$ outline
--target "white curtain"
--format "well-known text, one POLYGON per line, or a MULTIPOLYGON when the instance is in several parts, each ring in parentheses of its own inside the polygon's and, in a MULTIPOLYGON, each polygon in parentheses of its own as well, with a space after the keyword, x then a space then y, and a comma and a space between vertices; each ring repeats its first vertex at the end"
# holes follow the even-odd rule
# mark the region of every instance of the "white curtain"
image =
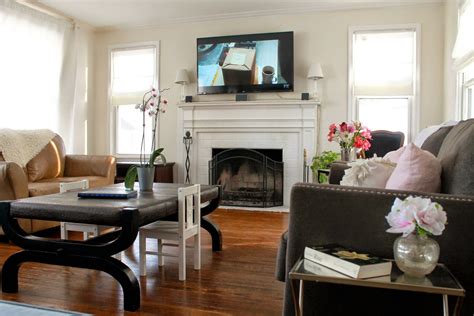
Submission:
POLYGON ((452 56, 455 60, 455 66, 462 66, 466 62, 470 60, 474 59, 474 0, 466 0, 459 10, 458 30, 455 45, 453 49, 452 56))
POLYGON ((77 42, 73 23, 63 20, 57 19, 16 3, 11 0, 0 0, 0 85, 1 89, 0 98, 0 128, 30 129, 47 128, 56 132, 62 136, 69 152, 78 152, 74 148, 75 113, 83 111, 78 111, 76 104, 78 83, 77 78, 77 50, 75 46, 77 42))

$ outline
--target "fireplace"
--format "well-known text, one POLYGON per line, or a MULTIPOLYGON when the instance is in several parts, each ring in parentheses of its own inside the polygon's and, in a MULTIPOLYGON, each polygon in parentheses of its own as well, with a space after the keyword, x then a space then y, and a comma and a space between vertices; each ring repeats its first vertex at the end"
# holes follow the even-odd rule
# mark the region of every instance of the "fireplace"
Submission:
POLYGON ((209 162, 209 183, 214 184, 222 185, 223 193, 221 205, 236 206, 259 207, 270 207, 283 205, 283 163, 282 161, 283 153, 282 149, 263 149, 229 148, 212 148, 212 158, 209 162))

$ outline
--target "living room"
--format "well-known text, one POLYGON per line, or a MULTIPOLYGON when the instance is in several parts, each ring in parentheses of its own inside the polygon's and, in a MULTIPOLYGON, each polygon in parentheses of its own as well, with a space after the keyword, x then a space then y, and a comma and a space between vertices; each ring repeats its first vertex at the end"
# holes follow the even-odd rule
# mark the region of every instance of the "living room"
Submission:
MULTIPOLYGON (((356 313, 369 304, 419 303, 430 314, 444 311, 473 315, 472 270, 464 271, 473 258, 467 242, 470 236, 468 211, 473 208, 473 132, 474 48, 472 43, 474 0, 269 1, 117 1, 0 0, 0 33, 3 40, 0 81, 2 85, 0 127, 5 136, 13 130, 34 130, 26 147, 0 134, 0 160, 9 161, 8 149, 16 151, 19 168, 0 162, 3 174, 1 200, 10 201, 36 196, 45 198, 60 194, 60 183, 87 179, 91 189, 126 180, 131 164, 147 164, 149 149, 142 149, 142 133, 160 158, 154 170, 154 182, 173 182, 174 195, 184 182, 200 184, 202 211, 200 260, 188 249, 186 278, 183 282, 177 258, 158 259, 148 255, 144 276, 139 238, 120 254, 122 263, 138 278, 139 308, 127 308, 120 285, 106 274, 78 268, 73 262, 48 264, 49 257, 23 265, 18 277, 17 291, 3 283, 2 302, 20 302, 29 306, 98 314, 120 314, 132 311, 141 314, 245 314, 253 315, 298 313, 298 299, 293 297, 289 273, 306 246, 329 243, 340 243, 387 258, 394 258, 392 247, 396 236, 384 232, 390 227, 385 219, 396 199, 417 194, 442 205, 450 221, 442 236, 435 236, 441 247, 440 263, 444 263, 466 291, 458 309, 454 294, 446 302, 436 295, 404 293, 387 299, 392 290, 375 291, 363 288, 357 296, 352 286, 319 287, 309 283, 299 301, 305 314, 346 314, 351 303, 356 313), (349 176, 338 186, 344 174, 349 174, 347 162, 339 163, 343 141, 336 136, 346 128, 343 121, 362 133, 384 130, 404 133, 399 147, 433 152, 440 172, 432 182, 427 174, 420 176, 425 182, 438 183, 436 188, 402 186, 387 177, 381 186, 367 185, 362 190, 347 188, 349 176), (257 168, 264 168, 264 183, 280 195, 248 201, 248 196, 257 196, 252 176, 245 179, 248 191, 237 199, 225 189, 257 168), (223 153, 263 160, 263 167, 240 165, 240 178, 229 168, 219 165, 223 153), (336 163, 324 166, 314 164, 326 152, 334 152, 336 163), (26 172, 20 185, 13 184, 12 173, 26 172), (320 184, 319 172, 328 172, 330 184, 320 184), (247 69, 230 78, 234 64, 247 69), (445 141, 429 138, 445 129, 445 141), (206 64, 214 52, 219 63, 206 64), (367 208, 380 211, 377 216, 367 215, 367 208), (251 83, 231 83, 246 76, 251 83), (350 302, 332 310, 339 300, 350 302), (462 232, 463 241, 457 241, 455 231, 462 232), (191 269, 198 259, 201 270, 191 269), (367 231, 361 235, 357 225, 367 231)), ((11 211, 36 235, 58 240, 63 214, 53 214, 56 208, 39 216, 13 202, 11 211), (42 220, 54 221, 35 227, 42 220)), ((127 225, 110 216, 75 212, 72 208, 67 221, 87 219, 84 223, 111 226, 127 225)), ((27 244, 16 238, 0 244, 0 265, 27 244)), ((354 148, 349 155, 364 155, 364 150, 354 148)), ((76 241, 83 239, 81 232, 69 235, 76 241)), ((361 158, 352 171, 365 166, 361 158)), ((149 239, 146 247, 155 248, 157 244, 149 239)), ((179 255, 176 247, 169 247, 172 254, 179 255)), ((131 187, 141 191, 141 181, 131 187)), ((55 257, 63 246, 55 245, 55 257)), ((381 314, 397 313, 397 308, 381 314)))

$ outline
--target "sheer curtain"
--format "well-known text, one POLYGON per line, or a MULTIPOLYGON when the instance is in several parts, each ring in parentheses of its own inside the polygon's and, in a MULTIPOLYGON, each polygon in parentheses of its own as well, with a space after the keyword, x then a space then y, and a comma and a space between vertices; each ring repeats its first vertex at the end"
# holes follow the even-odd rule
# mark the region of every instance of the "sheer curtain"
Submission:
POLYGON ((75 105, 77 97, 77 43, 74 25, 68 21, 60 20, 16 3, 11 0, 0 0, 0 41, 1 45, 0 54, 0 128, 31 129, 48 128, 58 133, 63 137, 69 152, 73 151, 75 120, 75 112, 85 112, 82 106, 78 111, 75 105))

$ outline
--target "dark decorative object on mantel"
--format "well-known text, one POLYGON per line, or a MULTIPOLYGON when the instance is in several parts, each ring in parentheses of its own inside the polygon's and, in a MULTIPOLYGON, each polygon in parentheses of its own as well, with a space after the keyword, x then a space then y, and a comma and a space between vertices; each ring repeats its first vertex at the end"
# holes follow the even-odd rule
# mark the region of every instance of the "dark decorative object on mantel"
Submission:
POLYGON ((185 102, 188 103, 192 102, 192 96, 185 96, 185 102))
POLYGON ((190 183, 189 173, 190 167, 190 158, 189 160, 190 147, 193 141, 191 134, 189 131, 186 131, 185 135, 183 138, 183 142, 185 146, 186 153, 186 157, 185 164, 186 174, 185 183, 190 183))

